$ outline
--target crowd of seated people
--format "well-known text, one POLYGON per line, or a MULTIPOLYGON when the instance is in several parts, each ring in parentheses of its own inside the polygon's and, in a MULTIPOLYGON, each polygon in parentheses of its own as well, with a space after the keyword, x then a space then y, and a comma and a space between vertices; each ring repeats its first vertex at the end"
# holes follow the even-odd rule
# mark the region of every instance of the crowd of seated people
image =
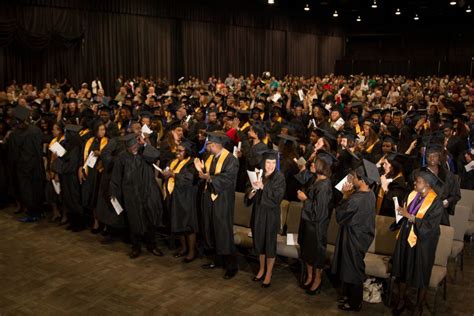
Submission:
POLYGON ((302 287, 313 296, 320 288, 328 223, 334 208, 340 229, 331 270, 344 282, 345 296, 339 301, 341 310, 361 310, 364 256, 374 237, 375 215, 404 218, 392 227, 400 231, 394 256, 393 275, 400 280, 400 297, 393 313, 401 313, 405 307, 404 295, 407 285, 421 289, 416 312, 421 313, 435 251, 440 225, 447 225, 460 197, 460 189, 474 189, 474 168, 472 142, 474 134, 474 87, 471 77, 353 76, 275 77, 266 72, 259 76, 198 79, 190 77, 171 84, 167 80, 139 77, 124 79, 121 75, 115 82, 115 91, 105 91, 99 78, 75 88, 67 79, 62 83, 46 83, 43 88, 13 82, 0 92, 0 206, 14 203, 21 222, 37 222, 51 211, 50 221, 76 233, 90 228, 92 233, 103 235, 103 243, 112 240, 118 235, 128 235, 132 244, 131 259, 140 256, 142 244, 154 255, 163 256, 154 235, 158 230, 179 247, 174 256, 187 263, 196 259, 199 247, 204 249, 211 261, 202 268, 213 269, 221 260, 225 270, 224 278, 231 279, 238 271, 232 228, 235 192, 244 192, 246 204, 252 205, 252 233, 255 251, 259 253, 260 269, 254 280, 262 282, 262 287, 270 286, 280 219, 278 206, 283 199, 302 202, 303 208, 298 242, 308 273, 302 287), (255 172, 256 178, 250 178, 248 171, 255 172), (342 188, 334 188, 342 181, 342 188))

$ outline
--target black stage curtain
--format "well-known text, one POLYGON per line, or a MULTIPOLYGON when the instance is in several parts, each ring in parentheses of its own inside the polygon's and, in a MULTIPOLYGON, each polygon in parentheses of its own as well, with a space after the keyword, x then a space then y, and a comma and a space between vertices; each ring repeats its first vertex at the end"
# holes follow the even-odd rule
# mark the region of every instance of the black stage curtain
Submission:
POLYGON ((90 83, 97 75, 102 81, 108 94, 112 94, 114 80, 119 74, 129 77, 139 75, 166 78, 174 81, 181 76, 196 76, 203 79, 211 75, 224 77, 230 72, 236 75, 260 74, 264 71, 269 71, 278 76, 289 74, 306 76, 333 72, 336 59, 341 59, 343 47, 343 36, 329 27, 319 29, 313 24, 269 14, 264 15, 231 13, 223 7, 212 11, 204 8, 186 8, 165 4, 161 1, 142 0, 131 1, 24 0, 15 5, 0 5, 0 86, 4 87, 10 81, 31 82, 37 85, 67 78, 76 86, 86 80, 90 83))

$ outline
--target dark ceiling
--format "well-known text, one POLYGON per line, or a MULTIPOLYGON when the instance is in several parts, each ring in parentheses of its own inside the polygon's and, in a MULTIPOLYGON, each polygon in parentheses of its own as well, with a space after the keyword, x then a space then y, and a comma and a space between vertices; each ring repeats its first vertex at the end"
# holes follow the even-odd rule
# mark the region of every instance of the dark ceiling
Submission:
POLYGON ((373 0, 274 0, 275 4, 269 5, 267 0, 254 0, 252 6, 258 8, 277 11, 292 15, 301 16, 308 16, 320 19, 324 21, 340 23, 355 29, 356 31, 373 27, 377 28, 381 26, 397 28, 401 26, 420 27, 426 26, 451 24, 452 25, 466 25, 474 29, 474 13, 467 13, 466 10, 469 5, 473 9, 473 0, 464 0, 456 1, 456 5, 450 5, 450 0, 400 0, 396 1, 377 0, 377 9, 372 8, 373 0), (336 19, 332 15, 336 9, 339 15, 336 19), (310 6, 310 11, 303 11, 306 4, 310 6), (394 15, 398 7, 401 13, 400 15, 394 15), (414 18, 417 13, 419 20, 415 21, 414 18), (356 20, 359 15, 362 21, 358 22, 356 20))

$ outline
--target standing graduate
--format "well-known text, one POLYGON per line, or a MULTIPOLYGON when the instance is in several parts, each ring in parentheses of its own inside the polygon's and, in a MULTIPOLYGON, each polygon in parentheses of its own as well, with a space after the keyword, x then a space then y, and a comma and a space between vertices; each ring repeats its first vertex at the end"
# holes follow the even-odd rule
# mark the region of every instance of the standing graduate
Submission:
POLYGON ((162 211, 162 195, 159 187, 155 179, 153 164, 159 157, 159 151, 150 145, 139 143, 135 134, 129 134, 123 137, 128 151, 121 152, 118 157, 115 163, 110 183, 110 196, 117 199, 126 212, 130 229, 132 244, 132 250, 129 256, 132 260, 136 258, 141 254, 141 244, 144 242, 148 251, 156 256, 163 256, 163 253, 157 248, 155 234, 156 229, 161 225, 162 211))
POLYGON ((196 256, 196 234, 199 230, 198 226, 197 201, 198 180, 199 180, 197 172, 194 166, 194 158, 196 154, 194 143, 186 140, 177 146, 176 152, 177 158, 173 160, 164 172, 165 181, 163 186, 163 190, 165 195, 165 204, 170 213, 170 223, 171 233, 179 236, 181 248, 174 256, 178 258, 186 255, 183 261, 188 263, 194 260, 196 256))
POLYGON ((81 184, 82 194, 81 193, 82 202, 82 206, 90 212, 92 212, 94 220, 93 226, 91 231, 94 235, 100 232, 100 226, 96 211, 100 182, 102 174, 104 170, 104 166, 102 162, 101 155, 109 140, 106 136, 106 128, 104 123, 100 120, 96 120, 94 123, 93 132, 93 136, 88 139, 85 143, 82 150, 82 160, 83 164, 78 171, 79 180, 81 184), (87 163, 89 155, 93 155, 97 159, 93 167, 88 166, 87 163))
MULTIPOLYGON (((57 158, 56 154, 48 150, 47 155, 47 170, 46 170, 48 181, 45 188, 45 192, 46 202, 51 206, 53 213, 52 217, 50 221, 55 222, 61 220, 61 213, 59 208, 60 198, 60 190, 59 194, 52 183, 59 184, 59 189, 60 187, 59 176, 53 171, 51 167, 54 160, 58 159, 57 158)), ((55 143, 59 143, 63 147, 65 138, 63 124, 59 122, 53 124, 52 132, 53 138, 50 142, 48 146, 49 150, 55 143)), ((64 213, 63 216, 64 221, 66 221, 67 217, 64 213)))
POLYGON ((339 309, 347 311, 359 311, 362 307, 363 285, 365 278, 365 267, 364 258, 375 236, 375 195, 370 186, 380 181, 379 172, 374 164, 364 159, 362 165, 351 172, 350 178, 343 186, 344 197, 341 203, 336 209, 336 220, 340 226, 336 241, 334 257, 332 263, 331 272, 339 277, 343 284, 343 297, 340 301, 339 309))
MULTIPOLYGON (((224 146, 229 140, 226 134, 219 132, 209 132, 207 145, 210 153, 204 164, 198 159, 194 160, 195 166, 199 173, 199 177, 205 181, 205 188, 201 200, 202 222, 202 231, 206 250, 214 250, 217 256, 223 256, 225 269, 224 279, 231 279, 237 274, 238 268, 235 255, 236 249, 234 244, 233 227, 235 195, 236 180, 239 167, 238 161, 224 146)), ((215 262, 203 266, 204 269, 211 269, 215 268, 215 262)))
POLYGON ((253 281, 262 281, 262 287, 267 288, 270 286, 273 268, 275 262, 277 243, 277 236, 280 229, 280 205, 285 193, 285 179, 278 169, 278 152, 272 150, 268 150, 262 154, 263 174, 260 181, 254 182, 245 197, 246 204, 252 204, 252 214, 251 225, 253 244, 255 249, 259 254, 259 260, 260 264, 258 273, 253 279, 253 281))
POLYGON ((439 197, 435 192, 433 188, 439 180, 432 173, 425 171, 421 171, 416 174, 415 189, 409 194, 404 207, 399 207, 397 212, 404 217, 397 223, 394 223, 394 229, 399 229, 397 236, 397 240, 392 260, 393 264, 392 271, 392 276, 396 277, 399 281, 399 300, 393 312, 394 315, 400 315, 406 307, 406 294, 407 286, 413 287, 419 289, 418 298, 414 315, 421 315, 427 292, 430 283, 430 279, 440 233, 440 222, 444 212, 442 202, 439 197))
POLYGON ((81 139, 79 133, 82 128, 78 125, 73 125, 69 124, 65 126, 65 138, 60 143, 66 151, 62 157, 57 157, 52 163, 51 168, 55 173, 59 175, 60 188, 61 188, 60 194, 62 202, 63 212, 63 216, 62 223, 65 224, 64 214, 69 224, 67 229, 74 232, 78 232, 85 229, 83 214, 83 210, 81 204, 81 190, 77 173, 78 168, 80 165, 80 161, 81 139))
POLYGON ((18 123, 16 127, 12 132, 8 140, 9 158, 13 165, 13 175, 18 186, 19 200, 21 207, 26 209, 26 217, 18 220, 24 222, 34 222, 38 221, 42 213, 42 205, 44 198, 44 184, 45 176, 43 160, 43 150, 42 140, 43 136, 41 130, 33 124, 29 124, 30 110, 22 106, 18 106, 13 109, 13 115, 16 119, 18 123))
MULTIPOLYGON (((298 191, 298 197, 303 203, 300 226, 298 237, 298 242, 301 250, 300 257, 305 262, 307 271, 307 277, 303 287, 308 295, 315 295, 320 291, 321 285, 321 273, 325 264, 327 240, 327 232, 333 208, 333 198, 331 178, 331 166, 335 161, 335 157, 326 152, 319 152, 317 158, 310 166, 310 170, 311 177, 303 177, 310 179, 305 184, 303 190, 298 191)), ((302 170, 307 174, 308 170, 302 170)))

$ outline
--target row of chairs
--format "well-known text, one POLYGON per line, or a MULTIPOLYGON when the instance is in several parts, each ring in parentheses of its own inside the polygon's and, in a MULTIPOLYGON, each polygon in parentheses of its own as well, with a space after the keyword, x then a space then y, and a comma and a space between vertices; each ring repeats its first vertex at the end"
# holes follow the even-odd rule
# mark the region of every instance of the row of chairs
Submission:
MULTIPOLYGON (((455 215, 451 217, 451 227, 441 226, 441 234, 437 247, 435 260, 429 286, 435 290, 433 312, 436 311, 438 293, 443 287, 443 297, 446 301, 447 279, 448 273, 447 264, 450 257, 454 259, 456 268, 454 279, 456 279, 458 267, 463 270, 464 235, 469 232, 469 225, 474 226, 474 191, 462 190, 462 198, 456 207, 455 215)), ((391 264, 390 260, 393 253, 396 241, 396 232, 390 231, 389 227, 393 222, 394 218, 376 215, 376 231, 374 240, 365 258, 366 276, 384 279, 388 280, 388 287, 387 304, 390 305, 391 301, 393 280, 390 275, 391 269, 391 264)), ((299 260, 299 245, 290 245, 286 242, 288 237, 298 233, 301 215, 302 203, 283 200, 280 206, 281 212, 281 222, 280 233, 277 237, 277 255, 299 260)), ((252 248, 252 242, 250 225, 252 209, 244 204, 244 194, 236 193, 234 220, 234 241, 239 247, 252 248)), ((326 259, 328 265, 330 264, 334 254, 338 225, 333 213, 328 230, 328 241, 326 259)))

